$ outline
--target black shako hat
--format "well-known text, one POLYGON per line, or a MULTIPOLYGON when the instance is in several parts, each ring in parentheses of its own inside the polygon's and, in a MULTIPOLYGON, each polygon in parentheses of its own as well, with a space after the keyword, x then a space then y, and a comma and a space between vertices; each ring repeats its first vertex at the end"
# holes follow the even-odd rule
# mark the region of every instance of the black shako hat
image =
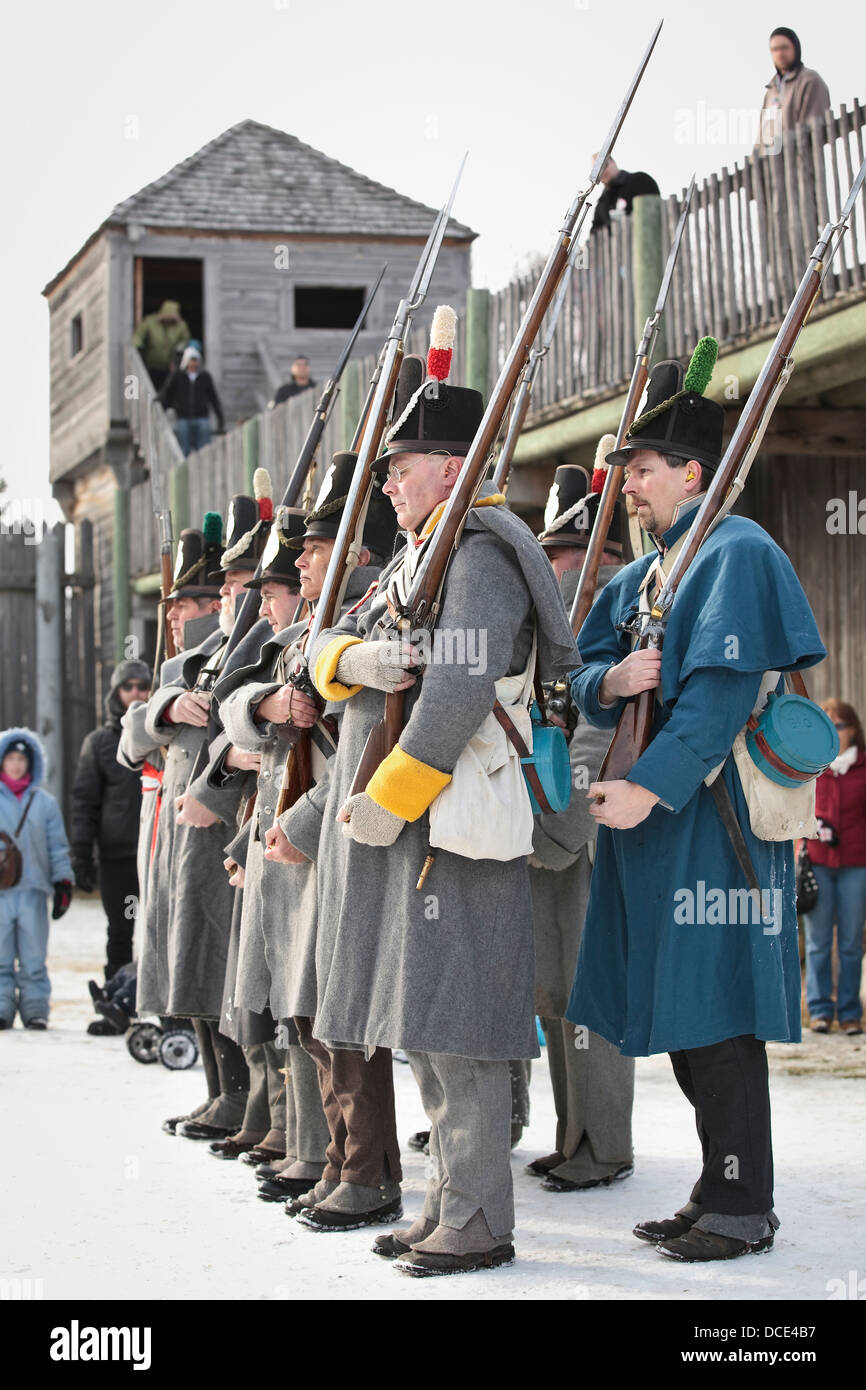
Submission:
POLYGON ((278 507, 261 557, 262 570, 259 577, 251 579, 244 587, 250 589, 260 589, 265 582, 270 581, 283 583, 291 589, 300 592, 300 576, 295 563, 301 546, 305 523, 305 514, 301 508, 278 507))
POLYGON ((369 465, 375 472, 386 473, 393 456, 400 453, 425 453, 445 451, 450 455, 466 456, 484 413, 483 399, 480 393, 472 389, 450 385, 441 380, 430 379, 424 358, 418 355, 409 355, 403 358, 396 388, 391 426, 385 437, 385 452, 369 465))
MULTIPOLYGON (((580 465, 567 464, 557 467, 549 494, 544 516, 544 529, 538 536, 541 545, 547 549, 569 546, 587 548, 599 509, 605 469, 596 468, 591 481, 588 471, 580 465)), ((623 549, 623 521, 621 504, 617 503, 605 544, 605 550, 621 556, 623 549)))
POLYGON ((640 450, 650 450, 694 460, 714 472, 721 459, 725 412, 721 405, 704 397, 703 393, 709 383, 718 352, 718 343, 714 338, 704 337, 697 343, 687 370, 676 360, 663 361, 655 365, 651 372, 644 409, 628 430, 624 446, 606 455, 607 463, 626 463, 630 454, 640 450))
MULTIPOLYGON (((301 539, 318 537, 335 538, 338 532, 358 456, 353 451, 335 453, 318 492, 313 510, 307 515, 305 531, 301 539)), ((382 479, 376 478, 373 485, 363 532, 363 544, 374 553, 387 559, 391 556, 398 527, 395 512, 390 500, 382 491, 382 479)))
POLYGON ((272 491, 270 477, 264 468, 256 468, 253 480, 254 497, 241 494, 233 496, 230 502, 227 516, 225 549, 221 557, 221 571, 238 570, 255 571, 266 544, 273 515, 272 491))
POLYGON ((181 532, 176 555, 172 588, 169 598, 198 597, 219 598, 223 579, 220 567, 223 549, 222 540, 222 519, 219 513, 210 511, 205 513, 202 530, 187 528, 181 532))

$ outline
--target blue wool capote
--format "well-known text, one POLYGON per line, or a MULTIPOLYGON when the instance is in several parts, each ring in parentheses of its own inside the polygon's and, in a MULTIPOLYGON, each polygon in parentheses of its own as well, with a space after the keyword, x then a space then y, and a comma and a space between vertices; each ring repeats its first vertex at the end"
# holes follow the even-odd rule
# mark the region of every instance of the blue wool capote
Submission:
MULTIPOLYGON (((751 834, 746 803, 730 750, 753 707, 764 671, 810 668, 826 655, 809 604, 787 557, 761 528, 748 519, 729 516, 711 533, 680 584, 667 627, 652 741, 627 778, 658 794, 660 800, 641 824, 627 831, 600 827, 585 929, 567 1016, 633 1055, 700 1047, 747 1033, 766 1040, 800 1041, 800 978, 792 844, 760 841, 751 834), (755 921, 752 905, 729 891, 748 887, 704 777, 725 758, 723 776, 773 920, 755 921)), ((577 638, 583 664, 571 677, 572 695, 582 714, 597 726, 615 728, 626 701, 602 710, 597 693, 606 671, 631 651, 631 638, 616 627, 637 611, 639 586, 653 560, 649 555, 622 569, 600 594, 577 638)), ((689 527, 695 513, 690 505, 661 539, 666 549, 689 527)))

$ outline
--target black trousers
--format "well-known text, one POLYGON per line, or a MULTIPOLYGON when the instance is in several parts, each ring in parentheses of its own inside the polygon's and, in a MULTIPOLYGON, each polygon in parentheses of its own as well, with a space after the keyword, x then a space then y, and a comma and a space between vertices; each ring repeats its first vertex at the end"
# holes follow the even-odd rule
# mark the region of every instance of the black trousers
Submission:
POLYGON ((249 1072, 242 1048, 219 1032, 219 1021, 214 1019, 195 1018, 192 1023, 197 1039, 209 1097, 214 1099, 222 1093, 230 1094, 249 1091, 249 1072))
POLYGON ((133 954, 133 936, 139 888, 135 855, 115 859, 101 860, 99 872, 100 893, 104 909, 108 919, 105 977, 108 981, 121 966, 131 962, 133 954))
POLYGON ((747 1215, 769 1213, 773 1207, 773 1167, 767 1061, 765 1043, 748 1034, 705 1047, 669 1053, 677 1082, 694 1109, 696 1125, 704 1159, 701 1174, 690 1197, 708 1213, 747 1215))

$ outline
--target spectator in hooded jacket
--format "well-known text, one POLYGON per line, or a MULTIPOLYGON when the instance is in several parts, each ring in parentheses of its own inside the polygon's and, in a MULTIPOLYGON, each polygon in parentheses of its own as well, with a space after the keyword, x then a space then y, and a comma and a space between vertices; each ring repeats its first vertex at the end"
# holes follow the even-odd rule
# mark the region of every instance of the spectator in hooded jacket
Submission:
POLYGON ((42 787, 45 766, 44 753, 37 736, 27 728, 10 728, 0 734, 0 830, 13 840, 21 855, 21 874, 16 885, 0 890, 0 1029, 11 1028, 17 1011, 27 1029, 43 1031, 48 1025, 50 986, 46 963, 49 928, 47 896, 53 894, 53 919, 61 918, 71 902, 73 874, 61 812, 56 799, 42 787))
POLYGON ((832 698, 821 706, 834 722, 840 741, 840 753, 816 782, 816 811, 819 827, 818 838, 809 842, 808 849, 818 886, 818 897, 813 910, 804 916, 806 945, 806 989, 812 1032, 828 1033, 835 1013, 842 1032, 854 1036, 862 1033, 860 992, 864 926, 866 919, 866 744, 863 727, 852 705, 832 698), (838 968, 835 1008, 832 996, 832 951, 834 922, 837 930, 838 968))
POLYGON ((139 891, 136 862, 141 802, 141 784, 139 775, 117 762, 122 716, 134 701, 146 701, 150 696, 151 672, 146 663, 127 659, 113 670, 105 703, 106 719, 102 726, 88 734, 82 745, 72 793, 71 826, 72 860, 77 888, 90 893, 98 883, 108 923, 105 977, 108 981, 121 966, 131 961, 135 912, 139 891))
POLYGON ((813 116, 823 116, 830 106, 830 97, 827 85, 816 71, 806 68, 802 61, 800 40, 795 32, 789 28, 779 27, 772 32, 769 42, 770 52, 775 68, 773 76, 766 87, 760 118, 759 131, 755 150, 764 153, 777 150, 783 132, 793 129, 813 116))
POLYGON ((208 444, 212 438, 209 410, 212 409, 217 418, 218 432, 224 432, 225 426, 222 406, 210 373, 203 368, 201 351, 188 342, 182 356, 180 366, 173 371, 159 392, 159 399, 165 408, 173 408, 176 415, 174 428, 178 442, 185 457, 208 444))

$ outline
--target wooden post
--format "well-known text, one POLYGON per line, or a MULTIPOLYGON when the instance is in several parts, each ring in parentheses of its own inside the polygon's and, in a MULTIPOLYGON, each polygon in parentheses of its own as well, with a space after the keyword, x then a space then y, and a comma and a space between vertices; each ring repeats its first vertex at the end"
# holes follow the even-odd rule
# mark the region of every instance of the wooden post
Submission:
POLYGON ((169 476, 169 504, 171 512, 174 541, 176 546, 181 531, 189 526, 190 505, 189 500, 189 472, 187 460, 183 460, 172 469, 169 476))
POLYGON ((346 364, 340 387, 341 395, 340 399, 342 447, 346 451, 350 446, 356 430, 364 403, 366 383, 364 372, 360 361, 351 361, 346 364))
MULTIPOLYGON (((662 248, 662 199, 655 195, 646 195, 634 199, 632 215, 632 255, 634 298, 634 343, 639 343, 646 320, 653 311, 664 271, 664 260, 662 248)), ((666 337, 663 319, 653 354, 654 361, 663 360, 667 355, 666 337)))
POLYGON ((466 319, 465 386, 480 392, 486 401, 489 389, 489 290, 481 288, 468 288, 466 300, 466 319))
POLYGON ((254 416, 244 422, 242 429, 243 471, 244 476, 243 489, 249 496, 253 496, 253 476, 258 465, 259 453, 259 416, 254 416))
POLYGON ((63 588, 65 529, 64 523, 57 523, 53 528, 45 527, 37 552, 36 567, 36 729, 46 753, 46 789, 61 802, 63 798, 63 705, 64 698, 63 657, 64 617, 63 588))
POLYGON ((117 485, 114 495, 114 522, 112 548, 112 593, 113 599, 114 657, 115 663, 123 660, 126 653, 126 639, 129 634, 130 604, 129 578, 130 574, 130 499, 128 487, 117 485))

